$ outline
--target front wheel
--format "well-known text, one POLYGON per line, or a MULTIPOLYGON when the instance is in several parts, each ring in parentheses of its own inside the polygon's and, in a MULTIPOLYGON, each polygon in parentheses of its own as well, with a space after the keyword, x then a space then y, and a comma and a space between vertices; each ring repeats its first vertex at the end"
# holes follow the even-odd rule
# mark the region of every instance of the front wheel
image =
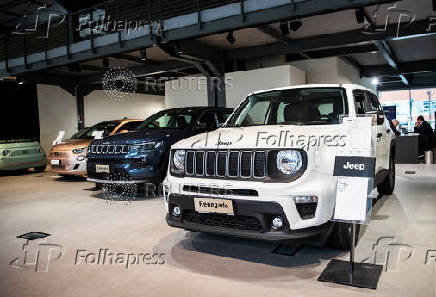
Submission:
MULTIPOLYGON (((351 248, 352 226, 352 224, 348 223, 343 223, 335 222, 332 232, 329 237, 327 241, 330 246, 336 249, 345 250, 350 250, 351 248)), ((355 240, 355 244, 357 244, 360 229, 360 225, 356 224, 355 240)))
POLYGON ((391 152, 391 156, 389 162, 389 171, 388 175, 383 182, 378 185, 377 184, 377 189, 380 195, 390 195, 393 193, 395 185, 395 164, 393 155, 391 152))

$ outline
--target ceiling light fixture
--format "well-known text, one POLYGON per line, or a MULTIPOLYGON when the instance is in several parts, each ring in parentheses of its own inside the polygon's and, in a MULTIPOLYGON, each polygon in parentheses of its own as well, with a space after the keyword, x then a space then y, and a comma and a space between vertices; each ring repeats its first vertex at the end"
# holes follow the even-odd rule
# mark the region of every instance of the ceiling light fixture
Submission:
POLYGON ((299 30, 303 23, 301 21, 297 20, 293 21, 291 21, 289 25, 290 29, 295 32, 298 30, 299 30))
POLYGON ((228 33, 226 38, 229 43, 233 45, 235 42, 236 41, 234 35, 233 36, 233 31, 232 31, 228 32, 228 33))
POLYGON ((373 78, 372 80, 372 84, 377 85, 379 84, 379 82, 378 78, 373 78))
POLYGON ((289 24, 286 20, 286 22, 282 21, 280 24, 279 28, 280 28, 282 35, 286 36, 287 35, 290 33, 289 28, 289 24))

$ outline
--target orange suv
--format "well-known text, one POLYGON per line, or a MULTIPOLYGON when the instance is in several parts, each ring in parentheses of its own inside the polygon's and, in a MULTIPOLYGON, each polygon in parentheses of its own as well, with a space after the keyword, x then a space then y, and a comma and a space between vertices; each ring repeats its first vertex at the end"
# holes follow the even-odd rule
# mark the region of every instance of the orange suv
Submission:
POLYGON ((62 176, 67 175, 86 176, 86 155, 88 147, 97 132, 102 131, 104 137, 120 133, 125 133, 136 129, 137 126, 143 122, 143 120, 133 119, 123 119, 121 120, 105 121, 83 129, 68 139, 59 144, 53 146, 50 151, 48 158, 49 170, 62 176))

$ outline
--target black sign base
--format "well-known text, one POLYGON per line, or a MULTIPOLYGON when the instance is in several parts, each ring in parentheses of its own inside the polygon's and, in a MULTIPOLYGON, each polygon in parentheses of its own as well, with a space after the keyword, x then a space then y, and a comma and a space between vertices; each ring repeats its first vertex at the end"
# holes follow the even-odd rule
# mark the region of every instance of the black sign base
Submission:
POLYGON ((383 265, 378 265, 366 263, 354 263, 354 272, 352 273, 352 277, 350 277, 350 262, 341 260, 333 259, 327 266, 318 279, 317 281, 338 283, 344 285, 362 288, 377 289, 377 284, 383 269, 383 265))

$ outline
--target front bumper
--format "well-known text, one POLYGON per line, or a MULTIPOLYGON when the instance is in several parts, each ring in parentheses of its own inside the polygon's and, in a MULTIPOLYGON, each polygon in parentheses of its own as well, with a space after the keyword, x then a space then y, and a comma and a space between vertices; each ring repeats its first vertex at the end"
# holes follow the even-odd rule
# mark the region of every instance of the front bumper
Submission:
POLYGON ((40 153, 36 154, 33 154, 16 156, 0 157, 0 170, 18 170, 42 166, 46 165, 46 159, 44 153, 40 153))
POLYGON ((151 151, 143 155, 129 156, 97 155, 88 155, 87 166, 86 168, 89 181, 93 181, 99 183, 147 183, 149 182, 154 183, 161 179, 165 172, 166 167, 164 155, 161 151, 151 151), (109 172, 97 172, 96 169, 97 165, 109 165, 109 172))
POLYGON ((75 154, 69 151, 68 152, 62 151, 64 152, 51 152, 47 160, 50 167, 49 168, 50 171, 57 174, 67 175, 86 176, 86 155, 80 154, 75 154), (59 163, 59 165, 53 165, 51 161, 57 160, 59 163))
POLYGON ((229 236, 253 239, 274 242, 312 242, 325 240, 331 233, 334 223, 330 221, 318 226, 295 230, 291 229, 288 221, 283 209, 279 203, 272 202, 232 199, 235 216, 216 214, 203 214, 195 212, 194 201, 193 197, 183 195, 171 194, 168 198, 167 203, 169 212, 167 215, 166 220, 169 226, 180 228, 190 231, 212 233, 229 236), (272 219, 277 216, 283 217, 283 227, 279 230, 274 230, 270 227, 272 219), (179 217, 172 216, 172 208, 176 205, 180 207, 182 211, 179 217))

